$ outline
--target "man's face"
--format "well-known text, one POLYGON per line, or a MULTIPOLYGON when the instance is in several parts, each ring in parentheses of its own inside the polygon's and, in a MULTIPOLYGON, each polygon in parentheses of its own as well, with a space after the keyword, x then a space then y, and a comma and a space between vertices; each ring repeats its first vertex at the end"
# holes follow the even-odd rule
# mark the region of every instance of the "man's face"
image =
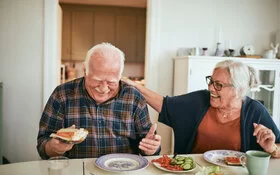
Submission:
POLYGON ((98 104, 102 103, 116 96, 119 90, 120 70, 120 63, 113 60, 110 60, 102 58, 94 58, 94 61, 90 61, 89 64, 89 68, 88 75, 85 75, 85 82, 86 88, 89 94, 97 103, 98 104))

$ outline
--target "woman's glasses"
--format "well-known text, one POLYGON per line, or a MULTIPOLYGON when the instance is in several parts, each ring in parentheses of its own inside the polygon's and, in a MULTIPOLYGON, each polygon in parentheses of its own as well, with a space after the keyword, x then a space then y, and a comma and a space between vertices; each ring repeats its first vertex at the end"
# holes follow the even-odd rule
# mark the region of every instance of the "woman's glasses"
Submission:
POLYGON ((210 76, 206 76, 206 82, 208 85, 209 86, 213 84, 215 90, 220 91, 221 91, 223 87, 234 87, 233 84, 223 83, 225 84, 223 84, 218 81, 213 81, 212 77, 210 76))

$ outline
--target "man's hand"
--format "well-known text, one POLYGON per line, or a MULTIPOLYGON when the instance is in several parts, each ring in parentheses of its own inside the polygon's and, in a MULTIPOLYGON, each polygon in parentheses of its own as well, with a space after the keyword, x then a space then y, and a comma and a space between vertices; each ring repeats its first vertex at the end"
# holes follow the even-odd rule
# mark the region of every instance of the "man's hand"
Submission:
POLYGON ((139 149, 140 149, 147 155, 153 155, 159 149, 161 142, 161 137, 160 135, 156 135, 155 132, 157 128, 157 124, 155 122, 151 127, 145 138, 143 138, 139 144, 139 149))
MULTIPOLYGON (((46 153, 49 157, 62 155, 67 151, 71 150, 73 146, 73 144, 67 143, 65 143, 63 142, 58 139, 54 138, 51 139, 46 143, 45 148, 46 153)), ((68 128, 75 128, 75 125, 73 125, 68 128)))
POLYGON ((73 144, 71 144, 65 143, 59 140, 60 139, 53 138, 51 139, 47 142, 45 147, 46 151, 46 152, 49 157, 62 155, 67 151, 71 150, 73 146, 73 144))

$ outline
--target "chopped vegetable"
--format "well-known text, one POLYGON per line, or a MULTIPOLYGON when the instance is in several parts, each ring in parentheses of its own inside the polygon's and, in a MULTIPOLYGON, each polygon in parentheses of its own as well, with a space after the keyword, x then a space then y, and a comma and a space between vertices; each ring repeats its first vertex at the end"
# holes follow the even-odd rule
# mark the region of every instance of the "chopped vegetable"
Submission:
POLYGON ((167 155, 163 155, 163 156, 157 159, 153 159, 152 162, 156 162, 160 164, 160 166, 165 168, 169 170, 175 171, 190 170, 194 168, 195 166, 195 164, 192 157, 177 156, 173 159, 169 158, 167 155))

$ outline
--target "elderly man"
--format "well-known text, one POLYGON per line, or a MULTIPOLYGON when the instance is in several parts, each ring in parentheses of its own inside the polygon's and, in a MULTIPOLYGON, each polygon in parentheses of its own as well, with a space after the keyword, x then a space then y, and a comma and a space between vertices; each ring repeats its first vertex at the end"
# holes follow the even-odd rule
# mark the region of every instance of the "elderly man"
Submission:
POLYGON ((155 133, 157 127, 156 123, 152 125, 149 116, 146 101, 137 89, 120 81, 124 66, 124 56, 123 52, 114 46, 108 43, 103 43, 95 46, 88 51, 86 59, 84 63, 85 67, 85 76, 58 86, 51 95, 45 107, 41 118, 37 140, 37 149, 40 156, 44 159, 54 156, 63 155, 72 158, 80 158, 97 157, 111 153, 128 153, 148 155, 158 154, 160 151, 160 145, 161 137, 155 133), (89 132, 87 138, 80 144, 65 143, 55 138, 49 138, 50 134, 55 132, 61 128, 73 127, 74 124, 76 128, 86 128, 89 132))

